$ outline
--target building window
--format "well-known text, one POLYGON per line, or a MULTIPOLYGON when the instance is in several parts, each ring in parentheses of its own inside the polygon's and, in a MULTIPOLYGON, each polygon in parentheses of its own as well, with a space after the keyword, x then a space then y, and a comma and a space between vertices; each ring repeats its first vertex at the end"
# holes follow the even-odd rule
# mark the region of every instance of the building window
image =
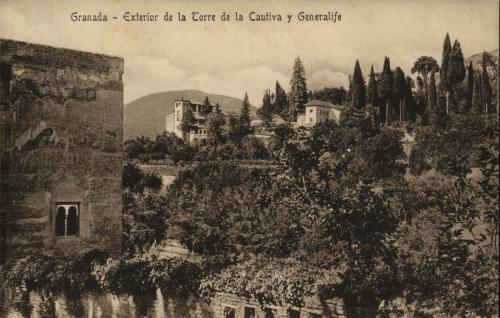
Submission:
POLYGON ((264 310, 265 314, 265 318, 276 318, 277 316, 277 310, 275 309, 269 308, 265 308, 264 310))
POLYGON ((322 315, 321 314, 313 313, 308 313, 308 318, 322 318, 322 315))
POLYGON ((60 237, 71 236, 78 236, 79 232, 79 203, 61 203, 56 205, 55 228, 55 235, 60 237))
POLYGON ((310 120, 311 124, 313 122, 313 118, 311 116, 310 120))
POLYGON ((300 318, 300 312, 298 310, 290 309, 288 312, 288 317, 291 318, 300 318))
POLYGON ((224 307, 223 317, 226 318, 235 318, 235 308, 229 307, 224 307))
POLYGON ((310 113, 313 113, 313 109, 310 109, 310 113))
POLYGON ((256 317, 255 312, 255 308, 247 307, 245 307, 244 310, 244 318, 254 318, 256 317))

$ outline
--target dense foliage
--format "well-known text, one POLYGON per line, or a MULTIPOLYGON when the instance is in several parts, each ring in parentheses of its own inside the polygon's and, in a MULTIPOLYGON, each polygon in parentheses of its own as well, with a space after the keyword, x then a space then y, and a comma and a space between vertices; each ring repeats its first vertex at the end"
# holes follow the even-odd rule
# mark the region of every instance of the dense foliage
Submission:
POLYGON ((211 113, 208 118, 209 123, 208 130, 208 140, 203 140, 197 144, 190 145, 173 134, 164 133, 156 137, 154 141, 149 138, 141 137, 131 140, 125 141, 125 152, 128 159, 139 160, 143 162, 148 162, 152 160, 171 160, 175 163, 180 162, 203 161, 238 160, 242 159, 259 160, 269 159, 269 154, 263 142, 256 137, 249 135, 248 128, 240 125, 238 118, 234 117, 228 117, 229 125, 225 127, 225 120, 219 113, 211 113))
POLYGON ((138 257, 114 259, 108 257, 105 253, 95 250, 81 256, 65 257, 56 258, 43 255, 32 255, 9 262, 5 267, 2 274, 6 285, 19 293, 13 308, 25 316, 30 316, 32 308, 29 302, 29 293, 33 291, 38 293, 42 298, 40 304, 39 313, 41 317, 55 317, 54 297, 63 296, 67 299, 69 313, 75 316, 83 316, 83 306, 81 302, 81 295, 85 292, 109 292, 116 295, 133 295, 136 301, 147 299, 147 304, 137 303, 140 311, 145 312, 156 296, 156 290, 160 289, 164 295, 179 297, 186 297, 197 293, 199 287, 202 271, 198 264, 176 258, 146 258, 138 257))

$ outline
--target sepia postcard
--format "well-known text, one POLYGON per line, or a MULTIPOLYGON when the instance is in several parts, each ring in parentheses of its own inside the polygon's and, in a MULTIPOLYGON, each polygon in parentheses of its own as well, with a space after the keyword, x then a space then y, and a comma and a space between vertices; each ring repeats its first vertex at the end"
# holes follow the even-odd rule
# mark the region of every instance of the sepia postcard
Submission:
POLYGON ((229 318, 499 317, 499 0, 293 0, 289 1, 115 0, 0 0, 0 318, 110 317, 229 318))

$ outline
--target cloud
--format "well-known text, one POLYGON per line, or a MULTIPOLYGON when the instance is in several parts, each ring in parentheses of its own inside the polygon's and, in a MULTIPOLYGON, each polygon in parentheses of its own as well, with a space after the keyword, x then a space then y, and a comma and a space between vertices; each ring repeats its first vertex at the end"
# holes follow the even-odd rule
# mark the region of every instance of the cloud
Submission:
POLYGON ((308 85, 309 89, 315 90, 320 89, 326 87, 338 87, 342 86, 347 89, 349 85, 349 80, 347 75, 341 72, 334 72, 326 69, 324 70, 320 70, 313 73, 309 76, 309 83, 308 85))

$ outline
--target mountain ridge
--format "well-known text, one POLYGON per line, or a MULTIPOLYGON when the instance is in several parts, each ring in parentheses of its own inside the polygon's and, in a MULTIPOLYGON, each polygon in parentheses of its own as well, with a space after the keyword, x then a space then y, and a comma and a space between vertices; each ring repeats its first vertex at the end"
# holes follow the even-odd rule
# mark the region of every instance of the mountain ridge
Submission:
MULTIPOLYGON (((199 100, 203 101, 207 95, 212 103, 219 103, 223 112, 238 114, 240 111, 242 100, 234 97, 224 95, 208 93, 195 89, 166 91, 154 93, 138 98, 124 105, 124 140, 142 136, 152 138, 154 138, 165 130, 165 116, 173 111, 174 107, 174 100, 181 99, 199 100)), ((257 109, 255 106, 251 105, 251 116, 254 117, 257 109)))

